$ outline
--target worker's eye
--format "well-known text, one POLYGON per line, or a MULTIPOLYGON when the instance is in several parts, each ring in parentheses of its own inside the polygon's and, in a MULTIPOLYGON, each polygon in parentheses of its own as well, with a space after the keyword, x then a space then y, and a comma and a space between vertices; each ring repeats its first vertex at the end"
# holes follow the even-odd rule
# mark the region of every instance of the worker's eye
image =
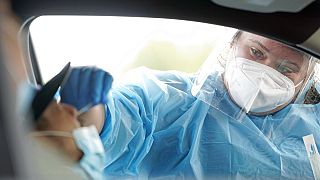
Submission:
POLYGON ((255 58, 256 59, 261 60, 265 58, 265 54, 260 50, 259 49, 254 47, 250 47, 250 52, 251 56, 255 58))
POLYGON ((298 73, 300 69, 298 66, 292 63, 289 62, 291 61, 283 60, 281 64, 279 65, 277 69, 280 73, 284 74, 293 73, 298 73))

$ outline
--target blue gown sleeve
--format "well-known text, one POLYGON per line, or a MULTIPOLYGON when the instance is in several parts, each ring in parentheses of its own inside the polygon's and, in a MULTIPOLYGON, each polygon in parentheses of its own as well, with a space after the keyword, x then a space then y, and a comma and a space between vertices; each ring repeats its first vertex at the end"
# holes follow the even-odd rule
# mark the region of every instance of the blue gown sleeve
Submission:
POLYGON ((132 81, 123 85, 115 86, 111 91, 109 99, 106 105, 107 115, 104 127, 100 135, 105 148, 107 157, 106 159, 105 174, 117 176, 120 175, 129 175, 133 176, 138 174, 142 162, 147 155, 154 141, 154 133, 162 130, 171 125, 188 107, 183 107, 190 103, 185 103, 194 101, 194 97, 190 95, 189 91, 192 85, 189 75, 172 71, 168 72, 164 72, 149 70, 145 68, 140 68, 130 74, 132 81))

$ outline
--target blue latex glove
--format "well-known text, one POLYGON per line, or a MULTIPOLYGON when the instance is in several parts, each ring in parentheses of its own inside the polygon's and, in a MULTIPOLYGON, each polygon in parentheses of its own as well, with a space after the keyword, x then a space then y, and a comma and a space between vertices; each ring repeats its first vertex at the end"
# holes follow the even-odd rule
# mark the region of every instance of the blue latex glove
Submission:
POLYGON ((111 87, 113 80, 112 76, 107 72, 101 69, 94 67, 73 67, 69 77, 65 84, 62 86, 60 91, 61 97, 61 102, 71 105, 75 107, 79 110, 84 108, 89 105, 92 106, 99 104, 105 104, 107 101, 107 95, 111 87))

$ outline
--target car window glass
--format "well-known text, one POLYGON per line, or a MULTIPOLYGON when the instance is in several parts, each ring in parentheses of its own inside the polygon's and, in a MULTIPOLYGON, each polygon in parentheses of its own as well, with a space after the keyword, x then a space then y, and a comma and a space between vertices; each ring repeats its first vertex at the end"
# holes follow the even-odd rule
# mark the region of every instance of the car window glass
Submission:
MULTIPOLYGON (((85 16, 42 16, 34 20, 30 27, 30 32, 43 81, 46 82, 70 60, 72 66, 78 66, 91 65, 100 67, 110 72, 113 76, 117 76, 130 69, 140 66, 144 66, 155 69, 164 70, 169 70, 173 69, 188 72, 195 72, 208 56, 215 46, 217 39, 222 37, 226 32, 226 27, 196 22, 170 19, 127 17, 85 16)), ((232 28, 228 31, 234 31, 232 28)))

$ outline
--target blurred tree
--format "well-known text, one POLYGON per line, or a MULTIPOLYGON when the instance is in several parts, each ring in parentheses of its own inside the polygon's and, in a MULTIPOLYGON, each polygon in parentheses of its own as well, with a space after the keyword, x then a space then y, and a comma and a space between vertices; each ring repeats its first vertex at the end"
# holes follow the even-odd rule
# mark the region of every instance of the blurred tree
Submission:
POLYGON ((168 41, 152 40, 145 45, 137 54, 133 61, 127 65, 124 69, 124 71, 141 66, 145 66, 149 68, 160 70, 177 70, 185 72, 190 72, 188 73, 196 72, 209 55, 213 48, 215 44, 214 44, 213 40, 209 40, 200 44, 180 45, 174 43, 174 42, 168 41))

